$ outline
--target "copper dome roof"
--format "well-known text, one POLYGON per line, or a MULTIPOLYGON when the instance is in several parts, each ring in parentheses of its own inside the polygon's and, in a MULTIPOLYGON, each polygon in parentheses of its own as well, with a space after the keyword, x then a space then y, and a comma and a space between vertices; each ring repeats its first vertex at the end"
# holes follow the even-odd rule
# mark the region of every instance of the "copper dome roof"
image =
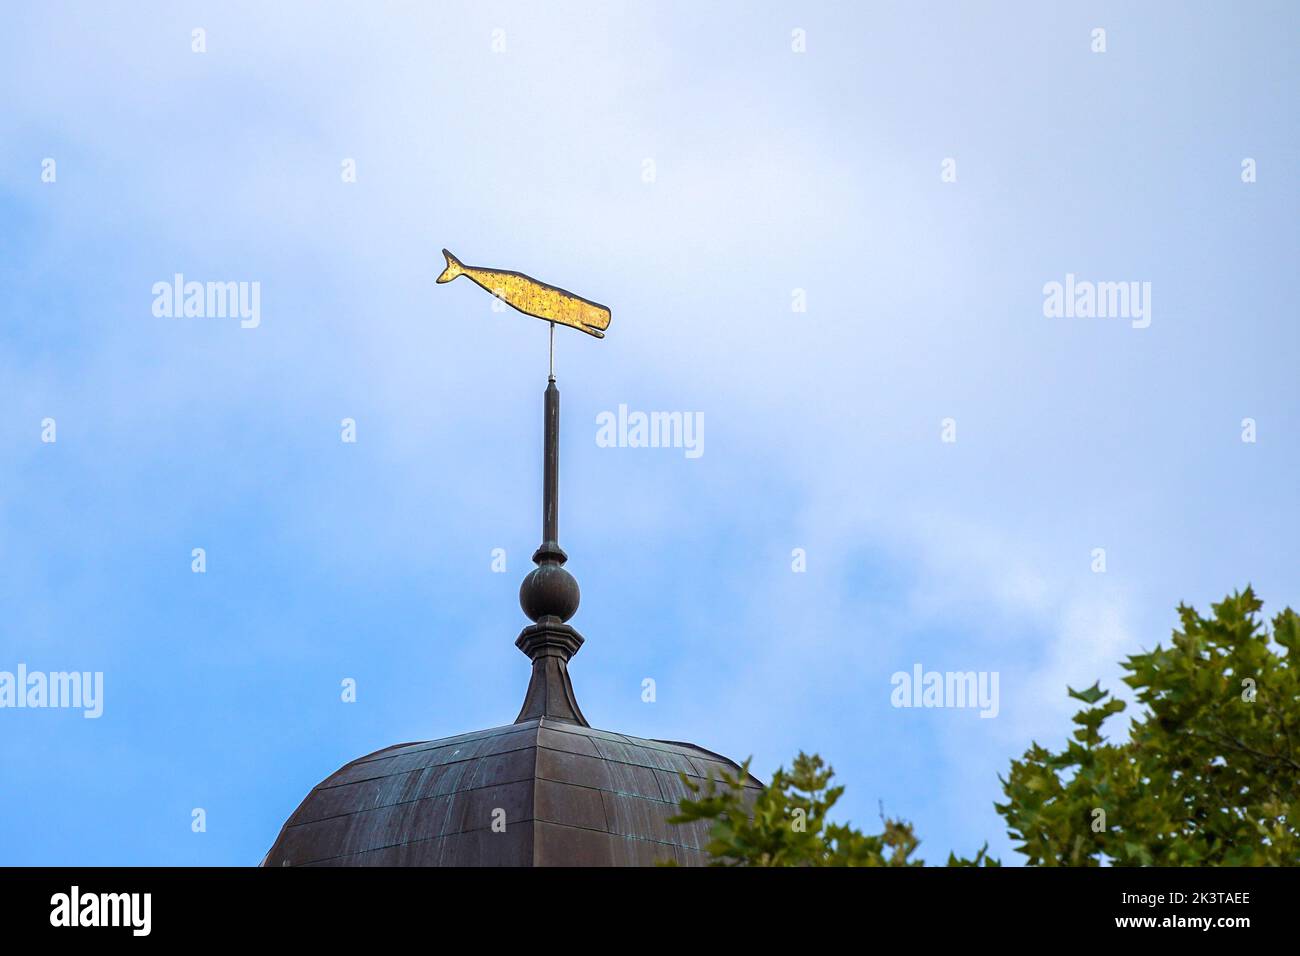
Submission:
MULTIPOLYGON (((642 866, 670 860, 682 865, 707 864, 708 823, 668 824, 686 790, 679 773, 698 780, 739 771, 732 761, 693 745, 636 738, 542 717, 516 724, 439 740, 393 746, 350 762, 314 788, 284 826, 262 865, 267 866, 642 866)), ((761 784, 751 776, 747 787, 756 791, 761 784)))

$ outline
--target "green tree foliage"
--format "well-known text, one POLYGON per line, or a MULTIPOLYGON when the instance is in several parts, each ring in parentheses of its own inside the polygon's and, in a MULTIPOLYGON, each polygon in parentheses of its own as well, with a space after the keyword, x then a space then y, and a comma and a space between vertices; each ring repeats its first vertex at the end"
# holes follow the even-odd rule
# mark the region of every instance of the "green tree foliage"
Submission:
MULTIPOLYGON (((1142 713, 1130 721, 1128 739, 1114 744, 1102 735, 1102 724, 1126 707, 1097 684, 1068 694, 1086 705, 1073 719, 1077 728, 1064 749, 1056 753, 1034 743, 1001 782, 1008 802, 995 805, 1031 865, 1299 865, 1300 856, 1300 675, 1291 663, 1300 652, 1300 616, 1288 607, 1273 618, 1270 632, 1260 616, 1262 605, 1249 587, 1212 606, 1213 617, 1202 617, 1191 607, 1179 606, 1180 625, 1169 646, 1129 657, 1123 666, 1142 713)), ((683 799, 675 822, 712 821, 708 853, 719 866, 921 866, 913 857, 919 842, 909 822, 882 817, 883 831, 871 835, 826 818, 845 788, 831 785, 833 771, 819 756, 800 753, 789 772, 780 768, 759 792, 745 791, 749 760, 738 774, 698 786, 683 777, 693 796, 683 799)), ((972 860, 949 855, 948 866, 997 866, 984 847, 972 860)))
POLYGON ((1057 754, 1034 743, 1002 782, 1008 802, 995 805, 1031 865, 1295 865, 1300 862, 1300 680, 1293 662, 1300 646, 1300 617, 1288 607, 1274 618, 1270 635, 1259 616, 1262 605, 1249 587, 1213 606, 1213 617, 1202 617, 1191 607, 1179 606, 1181 628, 1173 633, 1172 646, 1129 657, 1124 666, 1142 713, 1130 722, 1128 741, 1113 744, 1102 739, 1101 724, 1126 707, 1097 685, 1069 694, 1088 705, 1074 717, 1074 738, 1057 754))
MULTIPOLYGON (((800 753, 789 772, 779 768, 768 785, 754 795, 743 790, 750 763, 747 759, 740 772, 698 785, 682 775, 693 795, 680 802, 681 813, 669 822, 713 821, 707 850, 717 866, 923 866, 922 860, 911 858, 919 843, 909 823, 882 817, 883 829, 879 834, 865 834, 847 824, 830 823, 826 816, 845 790, 842 786, 832 786, 833 769, 825 765, 819 756, 800 753)), ((999 865, 981 849, 973 861, 949 857, 949 866, 999 865)))

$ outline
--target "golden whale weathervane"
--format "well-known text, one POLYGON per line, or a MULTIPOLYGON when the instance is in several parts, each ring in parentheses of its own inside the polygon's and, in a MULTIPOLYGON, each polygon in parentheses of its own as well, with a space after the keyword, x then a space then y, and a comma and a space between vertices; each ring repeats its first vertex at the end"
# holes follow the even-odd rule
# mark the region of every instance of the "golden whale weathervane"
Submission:
POLYGON ((554 286, 541 282, 521 273, 465 265, 446 249, 442 249, 447 265, 436 281, 444 284, 464 274, 479 286, 524 314, 577 329, 598 338, 602 338, 611 321, 610 308, 554 286))

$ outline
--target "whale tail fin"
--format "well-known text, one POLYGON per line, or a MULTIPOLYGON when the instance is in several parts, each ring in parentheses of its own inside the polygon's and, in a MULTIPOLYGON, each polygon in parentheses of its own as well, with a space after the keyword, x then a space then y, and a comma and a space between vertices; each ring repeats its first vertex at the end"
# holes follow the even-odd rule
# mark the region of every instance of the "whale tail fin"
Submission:
POLYGON ((447 265, 436 281, 438 283, 446 283, 465 273, 464 265, 452 254, 448 250, 444 248, 442 252, 446 260, 447 265))

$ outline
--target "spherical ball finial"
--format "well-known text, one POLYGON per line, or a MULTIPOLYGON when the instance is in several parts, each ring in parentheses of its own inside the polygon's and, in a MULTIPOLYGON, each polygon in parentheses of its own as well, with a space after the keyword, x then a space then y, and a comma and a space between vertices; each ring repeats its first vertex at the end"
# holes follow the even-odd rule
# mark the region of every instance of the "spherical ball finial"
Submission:
POLYGON ((525 613, 532 621, 537 622, 544 617, 554 617, 565 623, 577 612, 580 601, 580 591, 577 581, 564 567, 557 563, 546 562, 533 569, 523 580, 520 590, 520 604, 525 613))

